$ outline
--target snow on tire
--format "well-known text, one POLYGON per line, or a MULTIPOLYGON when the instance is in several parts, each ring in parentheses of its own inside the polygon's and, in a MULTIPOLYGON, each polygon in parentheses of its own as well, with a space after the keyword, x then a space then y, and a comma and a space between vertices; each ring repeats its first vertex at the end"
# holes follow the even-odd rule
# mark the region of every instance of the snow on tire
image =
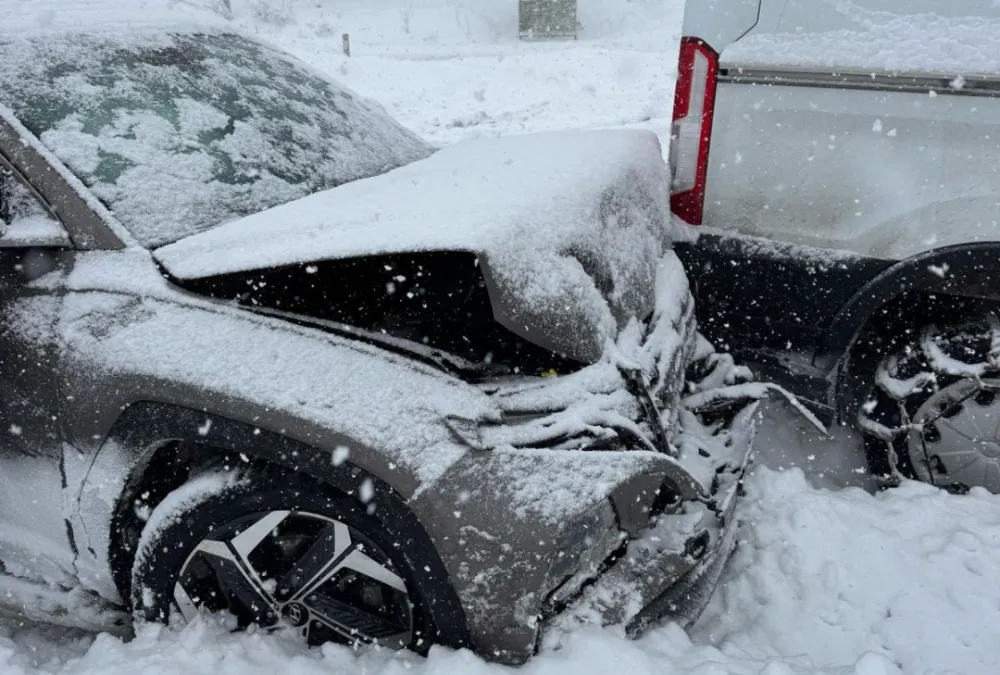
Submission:
POLYGON ((940 329, 932 325, 924 329, 916 340, 883 359, 875 374, 872 390, 858 413, 859 426, 863 431, 870 470, 888 484, 897 484, 901 478, 912 478, 955 491, 981 487, 1000 494, 1000 324, 994 316, 940 329))

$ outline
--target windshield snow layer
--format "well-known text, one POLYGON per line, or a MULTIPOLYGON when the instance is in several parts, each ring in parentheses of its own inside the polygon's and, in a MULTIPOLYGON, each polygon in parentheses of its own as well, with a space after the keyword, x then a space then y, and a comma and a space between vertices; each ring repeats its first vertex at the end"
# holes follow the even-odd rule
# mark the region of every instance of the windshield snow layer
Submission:
POLYGON ((108 206, 144 246, 155 247, 211 228, 216 225, 356 179, 372 176, 430 155, 432 149, 394 121, 379 106, 319 76, 293 60, 257 42, 235 34, 105 33, 77 34, 0 41, 0 103, 11 108, 21 121, 108 206))

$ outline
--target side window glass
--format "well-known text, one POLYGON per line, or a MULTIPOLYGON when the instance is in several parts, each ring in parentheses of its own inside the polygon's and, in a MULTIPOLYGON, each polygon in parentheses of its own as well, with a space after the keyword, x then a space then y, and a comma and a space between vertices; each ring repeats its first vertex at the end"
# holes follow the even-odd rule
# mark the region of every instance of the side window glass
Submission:
POLYGON ((71 240, 59 221, 52 215, 25 184, 11 171, 0 166, 0 228, 0 248, 28 246, 55 246, 62 247, 71 245, 71 240))

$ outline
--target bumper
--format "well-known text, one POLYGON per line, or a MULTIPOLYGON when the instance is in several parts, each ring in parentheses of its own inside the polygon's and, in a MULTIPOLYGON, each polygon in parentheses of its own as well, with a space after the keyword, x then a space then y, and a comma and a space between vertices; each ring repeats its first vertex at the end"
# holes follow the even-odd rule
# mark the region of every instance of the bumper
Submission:
MULTIPOLYGON (((742 482, 752 458, 752 430, 742 438, 742 461, 734 467, 727 469, 713 498, 705 502, 687 502, 675 513, 661 515, 658 522, 631 540, 622 554, 591 584, 577 601, 551 622, 556 630, 584 623, 606 625, 625 625, 627 636, 636 638, 652 627, 672 620, 687 628, 696 621, 709 601, 737 544, 739 527, 738 508, 742 491, 742 482)), ((751 414, 757 409, 754 404, 747 412, 751 414)))
POLYGON ((665 588, 628 621, 626 628, 628 636, 634 638, 639 636, 652 626, 667 621, 674 621, 685 627, 692 625, 698 618, 709 601, 738 542, 737 535, 740 526, 735 511, 737 500, 733 498, 731 508, 723 518, 716 537, 715 545, 706 556, 672 584, 665 588))

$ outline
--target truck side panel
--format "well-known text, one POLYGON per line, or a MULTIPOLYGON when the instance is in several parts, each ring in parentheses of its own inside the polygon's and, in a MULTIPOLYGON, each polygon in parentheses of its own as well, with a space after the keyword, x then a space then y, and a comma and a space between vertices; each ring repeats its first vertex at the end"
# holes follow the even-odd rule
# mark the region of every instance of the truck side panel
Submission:
POLYGON ((717 96, 705 210, 705 224, 727 230, 822 248, 834 248, 873 258, 900 259, 947 244, 997 237, 1000 214, 1000 90, 987 91, 974 95, 853 88, 836 76, 811 75, 811 85, 788 85, 773 75, 756 78, 724 59, 722 76, 717 96))

